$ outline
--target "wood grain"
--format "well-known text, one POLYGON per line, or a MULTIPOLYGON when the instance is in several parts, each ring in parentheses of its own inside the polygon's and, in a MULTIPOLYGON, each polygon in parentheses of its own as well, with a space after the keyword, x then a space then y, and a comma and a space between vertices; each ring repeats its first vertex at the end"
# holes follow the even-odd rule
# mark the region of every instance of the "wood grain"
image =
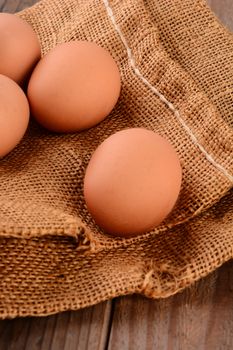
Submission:
MULTIPOLYGON (((118 350, 233 350, 233 262, 229 262, 218 270, 189 289, 173 297, 163 300, 151 300, 138 296, 129 296, 102 303, 92 307, 74 312, 66 312, 48 317, 22 318, 11 320, 0 321, 0 350, 118 350)), ((233 0, 207 0, 210 5, 224 24, 233 30, 233 0)), ((13 13, 34 4, 38 0, 0 0, 0 11, 13 13)))
POLYGON ((74 350, 79 349, 84 350, 88 349, 99 350, 105 350, 107 346, 108 334, 110 325, 111 307, 111 301, 98 304, 94 307, 87 308, 76 312, 72 311, 46 317, 31 317, 0 321, 0 350, 74 350))
POLYGON ((0 0, 0 12, 4 11, 3 10, 3 6, 4 8, 5 2, 8 0, 0 0))
POLYGON ((17 12, 20 7, 21 0, 10 0, 12 1, 6 0, 8 1, 3 1, 4 3, 2 7, 2 12, 7 12, 12 13, 17 12))
POLYGON ((30 6, 31 6, 37 2, 39 1, 37 0, 0 0, 0 11, 3 12, 14 13, 24 9, 30 6))
POLYGON ((131 296, 120 298, 114 301, 113 319, 110 336, 108 350, 127 350, 142 349, 149 350, 153 349, 160 350, 233 350, 233 295, 232 291, 233 281, 233 262, 231 262, 198 283, 191 288, 173 297, 163 300, 151 300, 138 296, 131 296))
POLYGON ((233 1, 231 0, 208 0, 207 2, 213 11, 217 16, 222 23, 232 31, 233 31, 233 1))

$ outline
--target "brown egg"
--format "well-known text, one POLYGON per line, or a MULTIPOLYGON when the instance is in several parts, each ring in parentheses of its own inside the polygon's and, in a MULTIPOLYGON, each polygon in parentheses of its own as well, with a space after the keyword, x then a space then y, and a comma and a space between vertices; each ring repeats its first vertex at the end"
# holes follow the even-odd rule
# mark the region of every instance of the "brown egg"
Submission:
POLYGON ((110 113, 117 101, 120 93, 120 75, 117 65, 109 53, 104 49, 94 43, 85 41, 73 41, 68 43, 60 44, 47 54, 37 65, 31 77, 28 88, 28 96, 33 116, 36 118, 38 122, 51 131, 62 132, 74 132, 89 128, 95 125, 104 119, 110 113))
POLYGON ((35 65, 41 56, 41 52, 38 38, 30 25, 15 15, 4 13, 0 13, 0 50, 1 54, 0 63, 0 73, 7 76, 15 81, 19 84, 23 84, 30 74, 35 65))
POLYGON ((22 138, 27 128, 29 120, 29 105, 26 97, 22 89, 12 80, 4 75, 0 75, 0 157, 4 156, 12 150, 19 142, 22 138))
POLYGON ((181 186, 182 172, 178 156, 174 149, 167 140, 150 130, 139 128, 133 128, 120 131, 107 138, 95 151, 87 167, 84 182, 84 195, 87 207, 97 224, 110 234, 118 236, 130 236, 140 234, 152 229, 161 223, 172 210, 177 200, 181 186))

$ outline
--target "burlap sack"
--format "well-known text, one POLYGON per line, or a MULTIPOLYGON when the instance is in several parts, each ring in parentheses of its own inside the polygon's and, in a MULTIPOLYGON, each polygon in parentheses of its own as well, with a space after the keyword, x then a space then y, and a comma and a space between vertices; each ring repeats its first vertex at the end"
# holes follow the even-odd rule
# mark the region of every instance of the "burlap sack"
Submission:
POLYGON ((120 295, 132 293, 140 293, 153 298, 167 297, 190 285, 233 257, 233 194, 232 190, 233 180, 233 37, 218 21, 203 0, 45 0, 18 14, 32 25, 40 39, 43 55, 58 43, 78 39, 94 41, 109 50, 119 65, 122 79, 122 90, 118 104, 107 119, 92 129, 77 134, 59 135, 46 131, 32 120, 26 136, 17 148, 0 162, 0 314, 1 318, 28 315, 46 315, 69 309, 78 309, 120 295), (159 227, 141 236, 128 239, 111 238, 103 234, 93 221, 85 206, 83 195, 83 179, 85 170, 92 153, 103 140, 118 130, 138 126, 154 130, 169 140, 177 150, 181 160, 183 171, 183 182, 180 196, 174 211, 159 227))

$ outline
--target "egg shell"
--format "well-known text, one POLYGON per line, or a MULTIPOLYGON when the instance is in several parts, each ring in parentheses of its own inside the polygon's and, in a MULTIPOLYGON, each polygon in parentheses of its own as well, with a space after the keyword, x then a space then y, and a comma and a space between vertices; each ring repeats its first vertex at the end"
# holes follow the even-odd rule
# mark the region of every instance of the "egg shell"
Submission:
POLYGON ((89 128, 95 125, 107 117, 117 102, 120 92, 120 74, 116 63, 108 51, 92 42, 84 41, 71 41, 71 42, 60 44, 43 57, 34 70, 28 85, 28 96, 32 113, 36 120, 46 128, 52 131, 59 132, 74 132, 89 128))
POLYGON ((41 51, 39 42, 36 34, 30 25, 17 16, 12 14, 4 13, 0 13, 0 50, 1 54, 0 65, 0 73, 7 76, 22 85, 29 77, 35 65, 41 57, 41 51))
POLYGON ((133 128, 120 131, 112 135, 103 142, 96 150, 93 154, 86 170, 84 181, 84 195, 87 207, 95 221, 103 230, 112 235, 127 237, 143 233, 152 229, 161 223, 172 210, 177 200, 180 191, 182 175, 182 171, 178 155, 169 142, 158 134, 146 129, 140 128, 133 128))
POLYGON ((20 141, 24 135, 28 125, 30 112, 29 109, 29 105, 26 96, 23 91, 14 81, 9 78, 5 76, 0 74, 0 158, 8 154, 20 141))

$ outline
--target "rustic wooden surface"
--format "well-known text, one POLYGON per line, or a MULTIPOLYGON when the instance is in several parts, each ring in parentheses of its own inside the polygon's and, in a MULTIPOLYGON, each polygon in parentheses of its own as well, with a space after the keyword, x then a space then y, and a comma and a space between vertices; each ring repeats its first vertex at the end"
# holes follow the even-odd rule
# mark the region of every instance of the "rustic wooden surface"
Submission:
MULTIPOLYGON (((0 350, 145 350, 233 350, 233 262, 228 262, 209 276, 196 284, 191 288, 168 299, 155 301, 138 296, 129 296, 115 299, 83 310, 66 312, 48 317, 36 318, 22 318, 0 321, 0 350)), ((225 25, 233 31, 233 0, 208 0, 211 7, 225 25)), ((0 0, 0 12, 16 12, 37 2, 37 0, 0 0)))

